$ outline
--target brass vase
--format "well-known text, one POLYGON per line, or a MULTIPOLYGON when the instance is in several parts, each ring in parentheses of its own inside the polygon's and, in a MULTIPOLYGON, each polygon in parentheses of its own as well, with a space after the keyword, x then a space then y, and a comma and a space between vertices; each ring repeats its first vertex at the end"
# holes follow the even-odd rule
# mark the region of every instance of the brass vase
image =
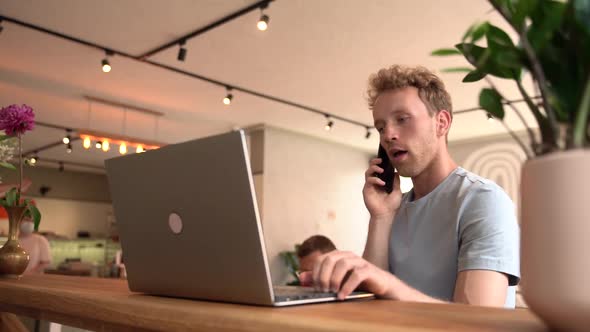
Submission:
POLYGON ((27 267, 29 262, 29 255, 19 244, 18 236, 21 222, 25 213, 26 207, 22 206, 16 206, 12 207, 5 207, 8 215, 9 223, 9 231, 8 240, 0 250, 0 276, 5 277, 19 278, 23 274, 27 267))

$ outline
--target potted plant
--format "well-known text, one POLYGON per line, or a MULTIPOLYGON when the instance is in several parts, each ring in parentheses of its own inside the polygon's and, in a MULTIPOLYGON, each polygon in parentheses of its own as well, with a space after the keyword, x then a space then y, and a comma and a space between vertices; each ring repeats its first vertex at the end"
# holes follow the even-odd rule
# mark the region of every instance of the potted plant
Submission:
POLYGON ((588 285, 590 266, 586 254, 590 253, 590 205, 587 200, 590 193, 590 135, 589 127, 590 101, 590 0, 553 1, 549 0, 489 0, 492 6, 510 26, 516 36, 516 43, 505 31, 489 22, 474 24, 454 49, 438 49, 433 55, 463 55, 473 68, 453 68, 448 71, 468 71, 463 82, 474 82, 486 78, 491 86, 480 90, 479 105, 497 119, 503 120, 505 104, 511 107, 524 123, 524 118, 494 85, 489 76, 513 80, 537 122, 539 135, 527 126, 530 143, 528 147, 513 135, 528 156, 522 170, 521 187, 521 257, 523 295, 532 310, 553 327, 581 331, 590 328, 590 296, 588 285), (524 88, 522 79, 524 74, 529 74, 541 95, 537 98, 524 88))
POLYGON ((22 198, 23 174, 22 137, 26 132, 32 130, 34 126, 34 113, 31 107, 24 105, 20 106, 16 105, 11 105, 0 109, 0 130, 4 131, 6 135, 0 135, 0 142, 16 137, 18 144, 18 168, 3 160, 0 162, 0 166, 18 171, 18 183, 7 191, 0 199, 0 205, 7 211, 9 222, 9 229, 8 240, 0 249, 0 276, 19 277, 25 270, 29 262, 29 255, 19 244, 18 236, 20 223, 25 215, 29 215, 33 219, 35 230, 37 230, 41 219, 41 214, 31 200, 22 198))

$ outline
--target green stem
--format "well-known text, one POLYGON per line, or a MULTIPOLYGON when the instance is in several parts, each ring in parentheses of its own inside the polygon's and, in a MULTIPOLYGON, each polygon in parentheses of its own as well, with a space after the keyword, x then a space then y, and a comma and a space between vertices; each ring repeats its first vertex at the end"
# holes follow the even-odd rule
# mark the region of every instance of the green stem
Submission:
MULTIPOLYGON (((551 141, 555 144, 550 148, 556 148, 554 136, 559 133, 558 125, 554 111, 551 106, 548 99, 549 94, 547 89, 548 85, 540 63, 526 35, 526 30, 522 27, 518 27, 513 24, 510 13, 505 10, 505 8, 496 1, 491 0, 489 1, 492 5, 510 25, 519 35, 522 46, 530 62, 532 76, 536 80, 542 96, 545 111, 547 115, 546 119, 548 128, 551 133, 551 141)), ((541 127, 544 125, 539 122, 539 126, 541 127)))
POLYGON ((529 152, 529 151, 526 146, 514 132, 514 131, 511 130, 503 120, 498 120, 504 127, 511 136, 523 150, 528 160, 529 159, 533 157, 529 152))
POLYGON ((542 151, 535 151, 535 154, 548 152, 552 150, 556 147, 556 143, 555 132, 551 128, 548 120, 539 110, 525 90, 520 81, 516 80, 517 86, 527 105, 531 110, 533 114, 539 125, 541 133, 543 143, 543 147, 542 151))
POLYGON ((22 151, 22 137, 20 133, 16 136, 18 137, 19 153, 19 174, 18 178, 19 182, 17 190, 17 196, 16 194, 17 200, 15 204, 17 206, 18 206, 20 202, 21 189, 23 181, 23 172, 22 151))
POLYGON ((486 80, 491 87, 499 94, 502 99, 506 101, 506 103, 517 115, 525 127, 529 136, 531 143, 532 148, 533 146, 533 155, 530 155, 528 149, 524 149, 528 159, 535 155, 537 143, 534 133, 518 109, 508 99, 503 96, 490 78, 486 76, 486 80))
POLYGON ((588 128, 588 119, 590 112, 590 76, 586 83, 583 96, 580 103, 576 118, 574 123, 573 138, 573 144, 574 148, 583 148, 584 146, 587 128, 588 128))

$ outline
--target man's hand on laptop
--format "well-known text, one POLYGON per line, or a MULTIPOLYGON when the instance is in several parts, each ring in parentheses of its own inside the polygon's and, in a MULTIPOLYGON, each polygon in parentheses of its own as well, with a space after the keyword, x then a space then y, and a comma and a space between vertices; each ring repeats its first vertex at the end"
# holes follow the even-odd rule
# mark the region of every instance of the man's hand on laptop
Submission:
POLYGON ((317 290, 327 292, 331 291, 337 293, 338 299, 344 299, 358 288, 365 291, 373 293, 377 296, 382 297, 388 297, 388 285, 391 285, 391 280, 394 276, 370 263, 364 259, 350 252, 340 251, 333 251, 320 257, 314 267, 313 271, 303 272, 300 276, 300 281, 303 286, 314 286, 317 290))

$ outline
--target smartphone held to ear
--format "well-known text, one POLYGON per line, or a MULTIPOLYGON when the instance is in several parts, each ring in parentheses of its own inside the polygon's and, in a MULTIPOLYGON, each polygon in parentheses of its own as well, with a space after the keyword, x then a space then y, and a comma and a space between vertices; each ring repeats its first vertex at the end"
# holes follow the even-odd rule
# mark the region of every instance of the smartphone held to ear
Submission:
POLYGON ((394 169, 387 154, 385 149, 379 144, 378 156, 382 161, 377 165, 385 171, 382 173, 376 173, 376 176, 385 182, 385 186, 383 188, 388 194, 393 191, 394 179, 394 169))

